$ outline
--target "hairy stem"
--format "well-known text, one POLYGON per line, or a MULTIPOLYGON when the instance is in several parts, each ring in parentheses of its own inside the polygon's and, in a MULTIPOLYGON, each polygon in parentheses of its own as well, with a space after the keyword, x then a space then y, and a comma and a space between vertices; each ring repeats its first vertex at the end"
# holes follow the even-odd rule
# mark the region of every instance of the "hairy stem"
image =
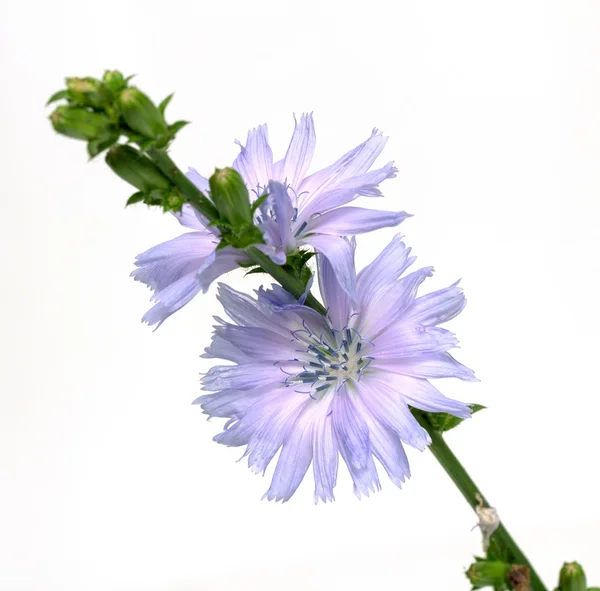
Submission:
POLYGON ((214 221, 218 219, 219 215, 217 210, 207 197, 203 195, 199 189, 194 185, 176 165, 165 150, 151 148, 147 150, 148 156, 152 159, 161 171, 170 179, 173 184, 177 186, 181 193, 188 201, 192 205, 203 215, 210 221, 214 221))
MULTIPOLYGON (((152 148, 147 150, 148 155, 165 175, 177 186, 181 193, 188 201, 193 206, 210 221, 218 220, 219 215, 215 207, 210 201, 182 172, 176 165, 165 150, 152 148)), ((259 266, 281 284, 283 288, 298 299, 305 293, 305 288, 302 282, 288 273, 283 267, 276 264, 270 258, 254 247, 250 246, 244 250, 253 262, 259 266)), ((325 315, 326 311, 322 304, 309 292, 304 303, 321 314, 325 315)))
MULTIPOLYGON (((253 246, 246 248, 246 252, 253 262, 257 264, 279 282, 283 288, 297 298, 299 298, 305 293, 305 288, 302 282, 288 273, 284 268, 276 264, 266 255, 253 246)), ((305 305, 309 306, 321 314, 326 315, 326 310, 320 302, 309 292, 305 301, 305 305)))
MULTIPOLYGON (((471 507, 475 509, 479 504, 479 497, 487 508, 489 505, 485 498, 458 459, 447 445, 441 433, 433 428, 424 413, 414 412, 415 416, 423 428, 427 430, 430 435, 432 442, 429 448, 435 457, 453 481, 471 507)), ((548 591, 527 558, 501 522, 491 537, 501 550, 505 552, 510 562, 528 567, 530 573, 531 590, 536 591, 548 591)))

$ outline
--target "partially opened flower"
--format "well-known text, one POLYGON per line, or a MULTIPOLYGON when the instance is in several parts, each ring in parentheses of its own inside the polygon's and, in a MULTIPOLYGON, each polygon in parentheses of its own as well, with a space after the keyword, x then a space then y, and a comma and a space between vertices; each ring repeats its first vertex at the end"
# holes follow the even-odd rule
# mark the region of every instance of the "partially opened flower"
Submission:
MULTIPOLYGON (((402 276, 414 260, 398 236, 356 279, 356 299, 354 303, 342 287, 328 259, 319 254, 319 285, 328 310, 327 318, 298 303, 280 287, 258 291, 256 300, 221 284, 218 296, 233 324, 220 320, 205 356, 226 359, 234 364, 214 366, 202 379, 204 389, 212 392, 195 400, 210 417, 225 417, 230 419, 215 441, 230 446, 244 446, 250 469, 262 473, 281 449, 267 499, 287 501, 295 492, 312 462, 315 485, 315 500, 332 501, 340 454, 349 470, 357 497, 381 489, 374 458, 378 460, 392 481, 399 487, 410 474, 404 443, 422 450, 429 444, 429 437, 410 412, 409 405, 426 411, 450 413, 460 417, 471 416, 467 404, 447 398, 430 383, 429 378, 455 377, 475 381, 472 371, 455 360, 448 352, 458 344, 454 334, 437 326, 461 312, 466 300, 457 284, 417 298, 418 287, 433 270, 427 267, 402 276)), ((353 250, 351 245, 349 266, 353 269, 353 250)))
MULTIPOLYGON (((315 149, 315 135, 312 115, 303 115, 296 123, 291 142, 283 159, 274 163, 266 125, 250 130, 245 147, 240 143, 241 150, 233 165, 247 183, 253 201, 267 192, 268 198, 260 205, 255 221, 262 228, 265 244, 256 245, 278 264, 286 263, 286 256, 302 246, 314 247, 330 261, 344 290, 353 297, 355 277, 349 264, 351 256, 349 243, 342 237, 400 224, 409 215, 404 212, 379 211, 346 205, 360 196, 374 197, 382 195, 377 185, 396 174, 392 161, 377 170, 370 170, 388 140, 375 130, 367 140, 324 169, 306 176, 315 149)), ((138 256, 132 277, 147 284, 155 291, 152 299, 157 303, 142 319, 151 325, 162 323, 167 317, 187 303, 199 292, 205 291, 215 278, 249 261, 245 253, 229 248, 216 251, 220 234, 212 227, 207 229, 206 220, 188 204, 177 217, 182 224, 197 231, 159 245, 138 256)), ((187 175, 202 192, 209 194, 209 181, 192 168, 187 175)))

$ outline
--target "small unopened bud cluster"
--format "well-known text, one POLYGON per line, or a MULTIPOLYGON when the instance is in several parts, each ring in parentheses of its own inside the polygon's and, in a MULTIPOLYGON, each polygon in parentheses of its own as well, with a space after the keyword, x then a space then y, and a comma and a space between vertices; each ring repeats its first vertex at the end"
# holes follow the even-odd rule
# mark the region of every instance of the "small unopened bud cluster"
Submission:
POLYGON ((54 129, 62 135, 87 142, 88 155, 92 158, 107 150, 106 162, 115 173, 138 190, 127 200, 127 205, 140 202, 153 206, 159 206, 165 211, 180 211, 184 203, 190 203, 206 217, 209 223, 217 227, 221 237, 219 248, 231 245, 240 248, 263 242, 262 231, 255 225, 248 190, 241 176, 232 168, 218 169, 210 179, 210 199, 198 191, 175 166, 165 152, 176 133, 188 122, 180 121, 168 125, 163 113, 171 100, 172 94, 157 105, 138 88, 129 85, 130 78, 124 77, 118 70, 104 72, 103 79, 70 77, 66 79, 66 88, 54 94, 47 103, 65 100, 66 104, 57 107, 50 116, 54 129))
POLYGON ((107 162, 118 175, 139 190, 129 199, 128 204, 142 201, 148 204, 161 206, 165 210, 180 210, 184 200, 172 183, 142 151, 152 148, 165 148, 175 135, 187 122, 179 121, 169 126, 164 119, 164 111, 171 97, 167 97, 160 105, 156 106, 149 97, 137 88, 128 85, 130 78, 124 77, 121 72, 107 70, 102 79, 71 77, 66 79, 66 88, 54 94, 48 102, 52 103, 64 99, 67 103, 57 107, 50 116, 54 129, 63 135, 87 142, 88 155, 92 158, 108 149, 107 162), (137 143, 140 149, 118 143, 122 136, 130 143, 137 143))

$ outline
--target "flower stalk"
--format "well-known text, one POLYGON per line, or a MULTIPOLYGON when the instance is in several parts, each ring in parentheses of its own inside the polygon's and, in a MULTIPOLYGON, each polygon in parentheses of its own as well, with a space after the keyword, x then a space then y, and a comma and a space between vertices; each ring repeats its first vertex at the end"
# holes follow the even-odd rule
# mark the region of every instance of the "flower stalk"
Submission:
MULTIPOLYGON (((429 448, 442 467, 450 477, 468 503, 475 510, 482 503, 487 507, 489 504, 461 463, 446 443, 441 433, 432 427, 425 412, 413 411, 414 415, 423 428, 427 430, 431 438, 432 442, 429 448)), ((511 563, 526 566, 530 572, 530 583, 532 591, 547 591, 547 589, 523 552, 501 522, 491 537, 492 540, 504 555, 506 560, 511 563)))

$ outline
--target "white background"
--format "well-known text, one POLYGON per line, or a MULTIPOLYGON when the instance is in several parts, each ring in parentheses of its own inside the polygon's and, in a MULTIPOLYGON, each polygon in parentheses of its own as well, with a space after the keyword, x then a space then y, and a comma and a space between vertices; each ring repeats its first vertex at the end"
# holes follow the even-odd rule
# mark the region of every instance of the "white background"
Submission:
MULTIPOLYGON (((151 293, 128 277, 136 254, 181 232, 175 220, 142 207, 122 208, 130 191, 100 160, 87 164, 84 144, 53 134, 43 104, 68 75, 101 75, 106 67, 139 74, 138 84, 158 100, 176 90, 169 116, 193 120, 173 145, 175 161, 205 171, 231 163, 248 128, 267 121, 277 157, 283 153, 293 126, 292 112, 315 111, 318 141, 313 171, 367 137, 374 125, 391 137, 381 162, 394 159, 401 172, 384 185, 387 209, 404 209, 416 215, 401 228, 423 263, 437 266, 429 290, 462 278, 470 305, 451 326, 462 340, 458 358, 477 370, 481 384, 443 383, 446 393, 490 407, 447 438, 551 589, 563 560, 578 560, 586 567, 590 584, 600 585, 598 481, 599 354, 600 4, 594 0, 328 2, 68 1, 5 3, 0 10, 1 77, 0 112, 2 333, 0 411, 0 590, 226 591, 235 589, 288 590, 467 590, 463 572, 480 546, 474 515, 429 452, 411 454, 413 477, 401 492, 384 479, 384 491, 367 500, 356 501, 344 469, 334 505, 313 506, 311 477, 285 506, 259 500, 269 483, 236 461, 240 453, 211 442, 219 427, 189 403, 199 394, 198 374, 209 366, 199 355, 210 340, 211 315, 221 313, 213 293, 197 298, 155 333, 139 322, 151 293)), ((359 266, 369 261, 394 233, 382 231, 359 241, 359 266)), ((238 271, 230 281, 239 288, 242 276, 238 271)))

